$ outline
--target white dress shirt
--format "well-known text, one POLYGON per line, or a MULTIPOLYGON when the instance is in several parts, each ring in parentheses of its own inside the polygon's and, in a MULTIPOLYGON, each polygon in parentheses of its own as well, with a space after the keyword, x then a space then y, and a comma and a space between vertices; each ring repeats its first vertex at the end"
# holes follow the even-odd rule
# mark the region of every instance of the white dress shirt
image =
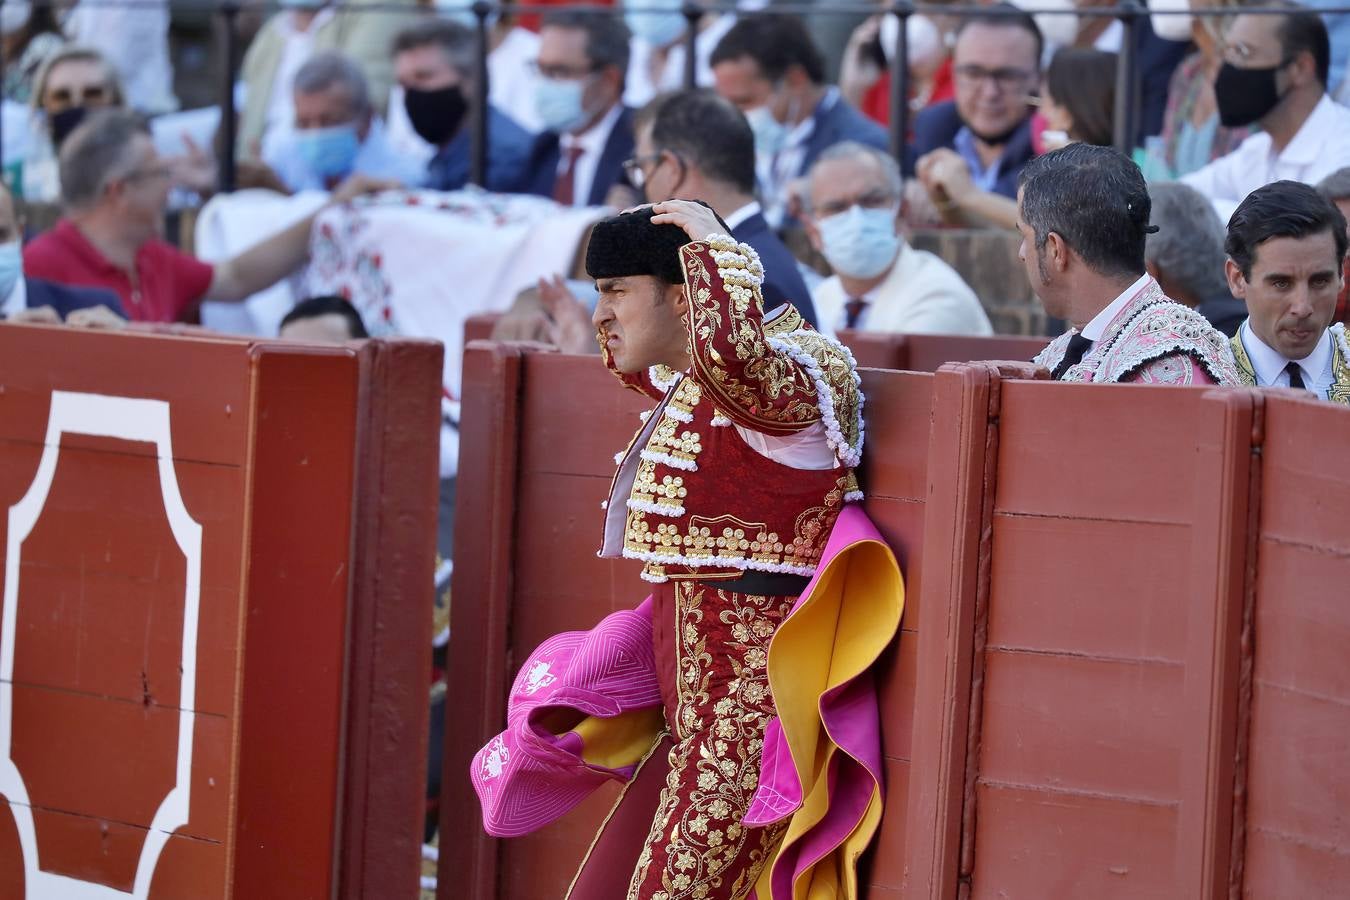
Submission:
POLYGON ((1299 365, 1305 387, 1321 399, 1327 399, 1330 387, 1334 379, 1332 369, 1333 359, 1332 336, 1330 330, 1324 331, 1316 347, 1307 357, 1297 360, 1290 360, 1261 340, 1251 328, 1249 319, 1240 326, 1238 333, 1243 347, 1251 361, 1258 386, 1265 387, 1290 387, 1290 378, 1286 368, 1291 361, 1299 365))
POLYGON ((1350 110, 1324 95, 1287 146, 1280 153, 1273 153, 1271 137, 1267 132, 1258 132, 1248 137, 1231 153, 1180 179, 1210 199, 1223 222, 1227 222, 1239 203, 1255 189, 1278 180, 1290 180, 1313 184, 1343 167, 1350 165, 1350 110))
POLYGON ((623 111, 622 103, 616 102, 605 115, 592 128, 580 134, 562 133, 559 139, 559 158, 556 171, 559 176, 566 170, 569 148, 578 147, 582 150, 576 160, 573 172, 573 207, 591 206, 589 199, 599 162, 612 132, 623 111))
MULTIPOLYGON (((636 108, 642 107, 659 93, 684 88, 685 39, 682 35, 679 40, 667 50, 664 65, 654 82, 651 72, 651 58, 657 50, 641 38, 633 38, 630 43, 631 52, 623 100, 626 105, 636 108)), ((710 62, 715 47, 736 22, 736 15, 724 14, 699 33, 695 40, 696 57, 695 80, 697 87, 713 87, 713 79, 710 62)))
POLYGON ((729 231, 733 231, 750 218, 757 214, 762 213, 762 208, 757 201, 752 201, 727 215, 723 216, 723 220, 727 226, 729 231))
MULTIPOLYGON (((956 271, 934 254, 913 248, 903 241, 897 259, 882 282, 861 297, 865 304, 856 326, 860 330, 885 333, 991 335, 993 330, 980 301, 956 271)), ((822 331, 832 335, 846 324, 848 296, 836 274, 824 281, 811 293, 822 331)))
POLYGON ((1101 340, 1110 324, 1154 279, 1146 273, 1138 279, 1094 317, 1080 332, 1083 337, 1095 343, 1101 340))

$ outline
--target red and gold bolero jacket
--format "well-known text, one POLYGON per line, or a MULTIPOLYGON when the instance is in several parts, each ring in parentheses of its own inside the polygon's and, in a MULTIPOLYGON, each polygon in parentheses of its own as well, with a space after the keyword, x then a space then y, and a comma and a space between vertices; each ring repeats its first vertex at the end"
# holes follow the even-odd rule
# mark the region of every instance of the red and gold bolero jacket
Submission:
MULTIPOLYGON (((765 320, 760 287, 764 272, 755 250, 721 234, 682 247, 691 369, 681 374, 660 366, 636 375, 615 372, 624 384, 659 401, 626 449, 615 457, 618 465, 607 503, 602 557, 625 557, 644 561, 643 579, 655 582, 677 579, 717 580, 738 577, 744 569, 811 576, 843 503, 861 497, 854 475, 863 444, 862 399, 855 363, 846 347, 812 329, 790 305, 765 320), (749 446, 740 429, 781 438, 815 429, 833 451, 833 468, 801 469, 775 461, 749 446)), ((615 370, 608 351, 602 351, 606 365, 615 370)))

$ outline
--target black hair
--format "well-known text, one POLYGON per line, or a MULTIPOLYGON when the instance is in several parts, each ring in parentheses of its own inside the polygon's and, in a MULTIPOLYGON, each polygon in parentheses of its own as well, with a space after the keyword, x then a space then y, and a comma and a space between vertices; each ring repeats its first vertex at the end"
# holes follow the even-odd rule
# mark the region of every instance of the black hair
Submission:
POLYGON ((1031 160, 1018 176, 1021 192, 1020 217, 1034 232, 1038 254, 1051 232, 1055 232, 1092 270, 1107 276, 1139 276, 1145 272, 1145 244, 1152 203, 1141 170, 1124 154, 1113 148, 1075 142, 1031 160))
POLYGON ((1313 57, 1318 80, 1324 89, 1328 86, 1331 57, 1330 43, 1327 28, 1320 15, 1294 3, 1279 3, 1271 5, 1286 6, 1290 11, 1279 18, 1277 33, 1285 63, 1291 62, 1300 53, 1306 51, 1313 57))
POLYGON ((1331 231, 1335 245, 1337 267, 1341 266, 1347 251, 1346 220, 1335 204, 1312 186, 1284 179, 1253 190, 1239 205, 1229 221, 1224 250, 1240 268, 1244 278, 1249 279, 1259 245, 1273 238, 1303 238, 1331 231))
POLYGON ((722 38, 712 53, 710 61, 711 66, 748 57, 754 61, 765 78, 776 82, 794 65, 800 66, 814 84, 822 84, 825 79, 825 60, 799 16, 785 14, 773 15, 761 14, 740 18, 722 38))
POLYGON ((280 324, 281 329, 293 322, 335 314, 342 316, 347 322, 348 330, 352 339, 364 339, 370 336, 358 312, 346 298, 334 295, 323 295, 306 299, 297 304, 282 320, 280 324))
POLYGON ((1074 139, 1102 146, 1112 145, 1117 54, 1088 48, 1066 47, 1055 52, 1046 72, 1046 88, 1054 102, 1067 110, 1073 123, 1070 136, 1074 139))
POLYGON ((585 54, 591 66, 597 71, 613 65, 618 71, 621 78, 625 78, 629 66, 631 33, 621 17, 609 15, 600 15, 563 9, 546 14, 542 20, 540 28, 553 27, 584 31, 586 38, 585 54))
POLYGON ((669 150, 684 162, 697 168, 705 178, 730 186, 745 194, 753 194, 756 182, 755 155, 753 134, 745 117, 735 106, 708 89, 673 91, 657 97, 639 112, 635 121, 635 131, 639 132, 650 123, 652 149, 657 152, 669 150))
POLYGON ((1017 28, 1032 35, 1034 42, 1036 64, 1038 68, 1044 51, 1044 38, 1040 29, 1032 15, 1007 2, 1000 2, 989 6, 980 13, 963 19, 956 33, 958 38, 966 29, 976 24, 997 27, 1017 28))

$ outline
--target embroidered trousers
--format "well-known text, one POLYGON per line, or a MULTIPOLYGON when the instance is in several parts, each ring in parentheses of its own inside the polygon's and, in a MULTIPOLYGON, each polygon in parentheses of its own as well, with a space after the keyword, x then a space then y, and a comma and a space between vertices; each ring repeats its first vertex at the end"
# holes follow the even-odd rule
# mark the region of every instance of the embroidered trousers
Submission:
POLYGON ((657 585, 653 610, 654 638, 664 704, 673 743, 668 755, 669 772, 627 892, 627 900, 742 900, 749 895, 782 832, 782 827, 750 828, 740 823, 758 785, 764 730, 775 711, 766 672, 769 639, 795 603, 795 597, 768 597, 734 593, 686 580, 657 585))

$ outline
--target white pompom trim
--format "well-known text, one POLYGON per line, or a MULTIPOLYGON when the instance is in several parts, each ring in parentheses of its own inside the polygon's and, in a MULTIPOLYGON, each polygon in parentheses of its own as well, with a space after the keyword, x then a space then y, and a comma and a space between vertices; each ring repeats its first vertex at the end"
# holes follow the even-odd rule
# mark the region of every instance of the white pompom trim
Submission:
POLYGON ((643 449, 639 454, 641 459, 648 461, 662 464, 683 471, 694 472, 698 471, 698 466, 694 461, 681 459, 662 452, 643 449))
POLYGON ((684 516, 686 511, 683 505, 661 503, 630 498, 625 502, 628 509, 671 518, 680 518, 684 516))
POLYGON ((727 557, 689 557, 679 554, 669 554, 634 550, 625 546, 622 552, 624 558, 662 565, 680 565, 695 569, 703 567, 761 571, 779 574, 815 575, 815 566, 804 566, 782 563, 768 563, 751 559, 727 557))
POLYGON ((791 358, 805 369, 815 384, 818 398, 818 408, 825 426, 829 445, 835 452, 838 459, 845 467, 853 468, 860 464, 864 439, 864 425, 862 414, 864 398, 862 392, 858 391, 858 412, 856 425, 858 438, 856 446, 850 446, 843 435, 835 415, 833 398, 820 365, 812 355, 801 349, 790 339, 795 336, 808 334, 830 343, 844 354, 852 371, 855 384, 860 384, 861 379, 856 372, 856 362, 849 350, 836 340, 814 332, 800 330, 781 337, 767 338, 772 349, 791 358))

